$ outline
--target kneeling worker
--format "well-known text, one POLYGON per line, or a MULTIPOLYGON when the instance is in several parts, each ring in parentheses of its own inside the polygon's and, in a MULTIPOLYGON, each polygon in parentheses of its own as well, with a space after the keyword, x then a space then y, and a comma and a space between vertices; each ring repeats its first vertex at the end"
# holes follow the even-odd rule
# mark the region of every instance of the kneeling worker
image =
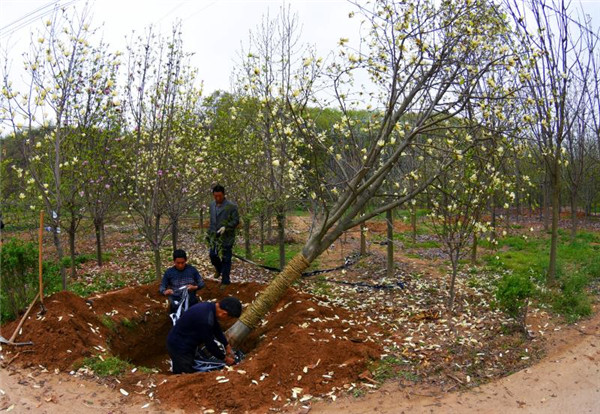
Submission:
POLYGON ((204 344, 207 350, 215 357, 225 361, 229 365, 234 364, 234 354, 223 332, 219 322, 226 322, 241 315, 242 306, 240 300, 234 297, 226 297, 217 303, 201 302, 191 307, 183 314, 169 333, 167 340, 167 349, 172 361, 174 374, 196 372, 193 368, 197 345, 204 344), (226 354, 219 347, 215 339, 225 346, 226 354))

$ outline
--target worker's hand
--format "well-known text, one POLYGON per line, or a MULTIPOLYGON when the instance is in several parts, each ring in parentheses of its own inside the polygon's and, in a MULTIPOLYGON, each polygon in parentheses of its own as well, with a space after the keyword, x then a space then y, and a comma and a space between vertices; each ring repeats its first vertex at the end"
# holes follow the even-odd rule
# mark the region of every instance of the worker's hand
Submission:
POLYGON ((164 291, 164 295, 167 296, 173 294, 173 290, 171 289, 167 289, 164 291))
POLYGON ((222 235, 224 233, 225 229, 225 227, 223 226, 217 230, 217 234, 222 235))
POLYGON ((235 361, 234 358, 228 355, 225 357, 225 361, 227 365, 233 365, 235 361))
POLYGON ((192 284, 188 285, 187 286, 188 291, 194 291, 198 289, 198 286, 194 285, 190 285, 192 284))

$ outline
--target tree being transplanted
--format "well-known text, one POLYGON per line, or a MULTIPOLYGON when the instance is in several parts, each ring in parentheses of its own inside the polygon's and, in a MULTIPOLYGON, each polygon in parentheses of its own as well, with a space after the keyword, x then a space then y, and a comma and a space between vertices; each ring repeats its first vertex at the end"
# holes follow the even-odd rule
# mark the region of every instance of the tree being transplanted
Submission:
POLYGON ((311 185, 311 198, 318 200, 319 210, 314 219, 313 230, 303 248, 250 306, 228 332, 233 343, 242 341, 279 300, 303 271, 345 231, 367 220, 410 201, 430 185, 437 176, 454 162, 453 153, 440 155, 434 151, 436 140, 445 140, 444 135, 436 133, 449 127, 448 121, 463 114, 467 100, 479 99, 473 93, 473 85, 466 81, 504 65, 505 53, 500 45, 505 43, 508 26, 494 3, 482 0, 478 1, 444 2, 425 1, 401 5, 390 1, 377 1, 371 9, 360 8, 361 14, 370 25, 362 46, 357 51, 343 46, 338 60, 329 65, 327 75, 343 116, 333 127, 334 132, 343 135, 344 140, 333 140, 325 131, 319 131, 299 97, 305 97, 314 83, 307 79, 303 89, 285 95, 287 107, 293 117, 294 133, 302 138, 308 150, 301 164, 304 180, 311 185), (390 182, 390 172, 403 163, 403 158, 411 149, 428 162, 428 177, 421 180, 418 186, 409 187, 407 180, 397 176, 390 182), (354 117, 359 100, 366 100, 361 90, 353 90, 352 74, 362 71, 370 78, 369 90, 375 90, 368 99, 376 106, 367 119, 354 117), (367 211, 364 207, 377 196, 380 188, 398 187, 393 198, 381 198, 382 202, 367 211), (433 135, 431 143, 418 138, 425 135, 433 135), (360 145, 358 137, 368 136, 365 145, 360 145))

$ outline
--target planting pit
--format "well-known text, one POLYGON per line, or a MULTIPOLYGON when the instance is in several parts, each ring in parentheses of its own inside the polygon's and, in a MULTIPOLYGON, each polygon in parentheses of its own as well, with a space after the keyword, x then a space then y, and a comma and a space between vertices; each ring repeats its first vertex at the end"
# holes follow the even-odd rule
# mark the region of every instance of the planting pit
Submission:
MULTIPOLYGON (((372 360, 380 359, 381 345, 372 328, 359 321, 345 309, 339 308, 322 299, 290 289, 261 325, 253 331, 240 347, 246 354, 246 359, 229 370, 179 375, 169 374, 169 359, 164 343, 172 323, 166 312, 165 298, 158 293, 158 282, 148 285, 131 287, 84 299, 69 292, 60 292, 44 300, 48 312, 42 316, 33 314, 24 326, 18 341, 30 340, 35 344, 17 357, 15 364, 43 366, 49 370, 72 371, 82 364, 84 358, 97 355, 118 357, 136 366, 158 369, 159 373, 151 373, 142 369, 127 372, 118 378, 118 388, 127 389, 132 399, 134 392, 167 408, 178 407, 190 410, 212 409, 216 411, 241 412, 265 412, 270 408, 309 403, 313 397, 329 397, 349 388, 372 360)), ((206 280, 207 286, 199 292, 203 300, 219 300, 228 295, 237 296, 246 308, 265 285, 255 283, 232 284, 225 292, 219 291, 217 282, 206 280)), ((16 326, 17 320, 2 327, 5 338, 16 326)), ((6 358, 10 358, 23 349, 3 349, 6 358)))

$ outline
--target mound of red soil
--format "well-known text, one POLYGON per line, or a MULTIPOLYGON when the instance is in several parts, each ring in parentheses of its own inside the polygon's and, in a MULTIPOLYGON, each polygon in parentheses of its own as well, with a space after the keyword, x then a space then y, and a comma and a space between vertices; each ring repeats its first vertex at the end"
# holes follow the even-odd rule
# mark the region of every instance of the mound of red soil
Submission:
MULTIPOLYGON (((140 366, 159 368, 160 374, 129 373, 119 378, 119 386, 157 400, 166 407, 178 407, 197 411, 202 409, 225 410, 231 413, 266 412, 269 408, 308 402, 311 396, 323 396, 339 392, 345 385, 355 381, 370 361, 379 357, 382 349, 376 337, 360 325, 349 312, 309 295, 290 290, 258 328, 254 330, 241 347, 247 358, 230 370, 182 375, 168 374, 168 357, 165 347, 166 336, 171 326, 165 307, 165 298, 158 294, 157 283, 149 285, 132 287, 85 299, 68 292, 62 292, 45 299, 47 311, 44 315, 30 316, 17 340, 34 342, 28 353, 22 353, 16 361, 24 365, 39 364, 49 369, 71 370, 85 357, 98 354, 118 356, 140 366)), ((264 286, 256 283, 232 284, 224 294, 215 282, 207 281, 207 287, 199 292, 203 300, 218 300, 227 295, 237 296, 246 307, 264 286)), ((15 320, 2 328, 5 337, 17 326, 15 320)))

